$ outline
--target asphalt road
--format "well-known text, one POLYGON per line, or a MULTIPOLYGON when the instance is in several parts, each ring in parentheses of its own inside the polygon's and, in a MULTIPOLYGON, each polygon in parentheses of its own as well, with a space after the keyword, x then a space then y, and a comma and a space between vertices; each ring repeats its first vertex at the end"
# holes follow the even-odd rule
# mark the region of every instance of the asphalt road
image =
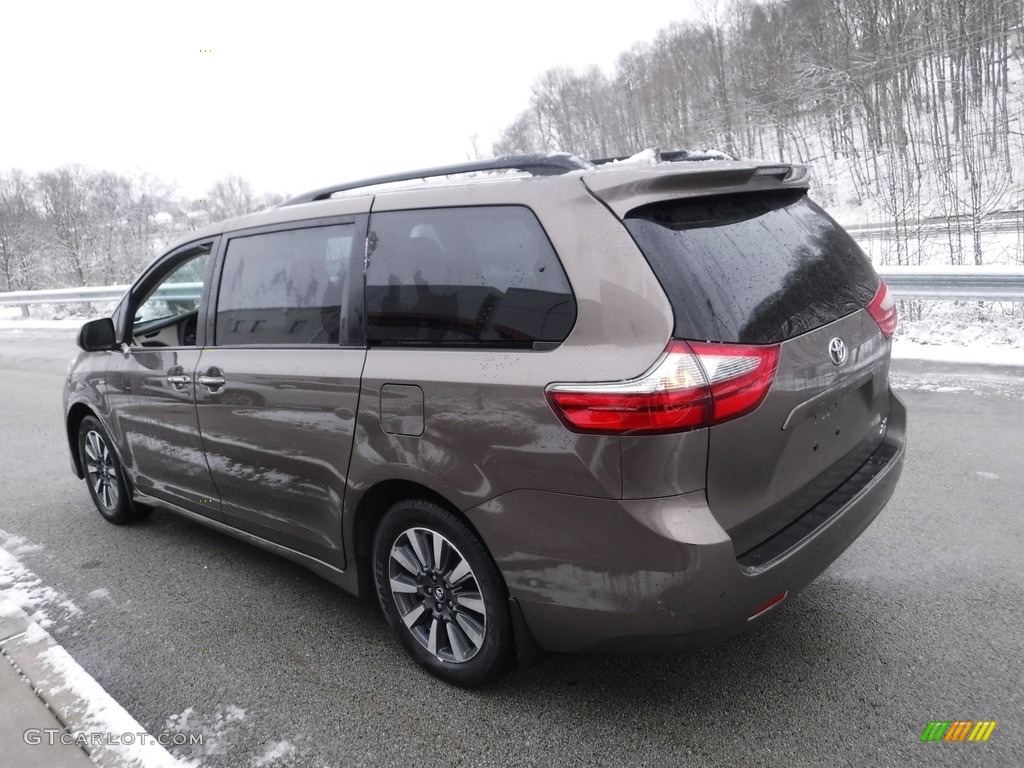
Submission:
POLYGON ((688 654, 661 657, 557 656, 484 692, 467 692, 447 687, 419 671, 390 639, 373 603, 356 601, 296 565, 161 511, 142 524, 119 529, 95 513, 83 484, 71 474, 62 432, 60 390, 72 343, 49 333, 0 334, 0 401, 2 408, 0 537, 56 596, 43 604, 55 638, 149 731, 205 734, 205 745, 172 749, 178 756, 200 758, 202 766, 510 765, 565 766, 796 766, 1020 765, 1024 754, 1024 370, 897 363, 893 376, 910 409, 910 449, 901 485, 884 513, 829 571, 771 619, 727 644, 688 654), (929 720, 998 720, 989 742, 983 743, 920 743, 929 720), (81 610, 59 607, 66 598, 81 610))

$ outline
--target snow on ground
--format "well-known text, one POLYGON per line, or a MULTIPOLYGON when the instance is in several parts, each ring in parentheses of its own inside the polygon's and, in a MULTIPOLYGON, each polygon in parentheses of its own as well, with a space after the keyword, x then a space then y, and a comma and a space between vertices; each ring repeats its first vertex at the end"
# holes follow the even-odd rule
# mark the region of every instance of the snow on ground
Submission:
POLYGON ((120 759, 119 764, 144 766, 148 768, 198 768, 198 763, 194 761, 185 761, 173 756, 152 737, 143 732, 138 722, 122 707, 59 645, 53 645, 39 655, 39 661, 57 676, 60 682, 57 691, 68 691, 78 699, 85 711, 79 713, 83 719, 75 731, 87 737, 91 734, 105 734, 120 735, 120 744, 104 744, 105 749, 116 754, 120 759))
POLYGON ((0 329, 17 329, 21 330, 38 329, 76 329, 89 320, 109 315, 116 307, 116 303, 100 302, 92 304, 31 305, 29 309, 30 317, 24 317, 19 306, 0 306, 0 329))
POLYGON ((262 768, 279 764, 291 757, 295 751, 294 745, 287 741, 278 741, 269 744, 261 757, 257 759, 254 765, 257 768, 262 768))
MULTIPOLYGON (((922 265, 930 268, 941 267, 961 268, 974 264, 973 241, 967 232, 963 231, 958 238, 955 232, 946 228, 906 238, 902 254, 913 265, 922 265), (953 261, 957 258, 961 260, 959 264, 953 261)), ((1019 267, 1024 259, 1024 231, 1008 232, 995 232, 983 231, 980 236, 984 262, 981 268, 991 270, 1007 267, 1019 267)), ((899 253, 894 240, 884 237, 875 237, 853 230, 851 234, 875 265, 896 265, 899 253)))
POLYGON ((175 751, 201 763, 205 757, 230 753, 235 744, 244 739, 252 739, 252 734, 246 732, 246 710, 238 706, 218 704, 210 714, 199 713, 192 707, 188 707, 183 712, 169 716, 164 725, 164 731, 173 736, 178 734, 192 738, 198 737, 198 743, 176 746, 175 751))
MULTIPOLYGON (((42 547, 19 536, 0 529, 0 599, 0 614, 14 616, 26 613, 32 621, 19 640, 26 644, 47 643, 37 658, 44 671, 45 688, 53 694, 69 693, 73 698, 72 708, 75 715, 74 734, 96 747, 95 737, 102 734, 115 737, 117 742, 103 742, 99 748, 106 754, 116 753, 119 765, 136 765, 148 768, 199 768, 196 760, 181 760, 171 755, 72 658, 64 648, 53 641, 45 629, 54 624, 49 614, 58 615, 63 619, 79 615, 81 611, 73 602, 56 590, 43 584, 41 579, 19 561, 16 555, 42 551, 42 547)), ((90 593, 89 598, 109 596, 109 590, 99 589, 90 593)), ((243 710, 231 708, 242 714, 231 712, 229 716, 237 720, 245 716, 243 710)))
POLYGON ((893 356, 898 359, 934 360, 969 364, 1024 365, 1024 313, 1020 304, 937 301, 899 301, 898 308, 900 313, 898 328, 893 348, 893 356))
POLYGON ((43 628, 51 627, 55 623, 51 616, 55 616, 64 621, 79 614, 82 610, 63 594, 46 585, 30 570, 21 563, 15 555, 39 551, 42 547, 23 538, 0 529, 0 590, 43 628))
POLYGON ((76 319, 51 320, 31 318, 23 319, 6 319, 0 319, 0 330, 13 333, 37 330, 67 330, 69 337, 73 337, 86 320, 80 318, 76 319))
POLYGON ((923 344, 911 341, 899 340, 893 344, 893 359, 920 360, 957 363, 972 365, 991 365, 1024 367, 1024 348, 988 345, 978 345, 969 347, 923 344))

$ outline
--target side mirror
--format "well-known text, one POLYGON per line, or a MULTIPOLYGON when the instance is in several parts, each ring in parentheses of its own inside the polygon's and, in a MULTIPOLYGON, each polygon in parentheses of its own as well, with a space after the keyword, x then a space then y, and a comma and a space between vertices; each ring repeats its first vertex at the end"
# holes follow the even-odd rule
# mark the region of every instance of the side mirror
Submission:
POLYGON ((91 352, 98 351, 110 351, 117 347, 115 328, 110 318, 102 318, 85 323, 80 330, 77 340, 78 346, 85 351, 91 352))

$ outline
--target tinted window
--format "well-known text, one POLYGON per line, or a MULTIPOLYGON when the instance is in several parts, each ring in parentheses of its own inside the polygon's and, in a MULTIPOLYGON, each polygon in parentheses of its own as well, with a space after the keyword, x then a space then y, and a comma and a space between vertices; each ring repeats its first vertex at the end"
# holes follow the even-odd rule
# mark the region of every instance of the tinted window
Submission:
POLYGON ((354 225, 347 224, 292 230, 233 238, 227 246, 217 305, 215 341, 219 345, 254 344, 338 344, 340 338, 345 271, 353 245, 354 225))
POLYGON ((565 339, 575 322, 576 306, 566 277, 551 245, 531 210, 516 206, 499 206, 376 213, 370 221, 376 244, 370 258, 366 294, 370 343, 438 346, 531 347, 537 342, 557 343, 565 339))
POLYGON ((865 307, 872 299, 879 282, 868 260, 850 236, 801 191, 751 193, 664 202, 645 206, 630 213, 625 222, 668 294, 675 313, 675 335, 682 338, 747 343, 777 343, 826 324, 865 307))

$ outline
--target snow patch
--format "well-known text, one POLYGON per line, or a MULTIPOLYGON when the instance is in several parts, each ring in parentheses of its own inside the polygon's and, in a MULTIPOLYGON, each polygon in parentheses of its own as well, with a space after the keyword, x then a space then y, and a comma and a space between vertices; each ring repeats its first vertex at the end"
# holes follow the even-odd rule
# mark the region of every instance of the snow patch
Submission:
POLYGON ((76 318, 53 320, 34 318, 16 319, 10 318, 0 319, 0 330, 10 334, 16 334, 26 331, 59 331, 63 336, 73 337, 73 331, 77 331, 87 321, 95 318, 87 316, 76 318))
POLYGON ((7 547, 24 552, 34 552, 43 548, 23 538, 0 529, 0 588, 9 599, 43 627, 52 626, 54 622, 49 615, 49 611, 56 611, 62 620, 79 614, 81 610, 78 606, 59 592, 43 584, 41 580, 21 563, 7 547))
POLYGON ((217 705, 211 715, 198 714, 193 706, 180 713, 169 716, 165 723, 165 731, 172 734, 180 733, 186 736, 201 736, 201 744, 193 744, 175 748, 179 752, 186 749, 191 749, 190 758, 196 759, 228 753, 236 742, 240 740, 240 730, 247 716, 246 709, 235 705, 217 705))
POLYGON ((27 643, 32 644, 46 640, 50 635, 44 630, 40 624, 33 622, 28 627, 23 634, 23 638, 27 643))
POLYGON ((261 757, 257 759, 254 763, 255 768, 261 768, 284 760, 294 754, 296 748, 290 742, 282 740, 273 743, 268 746, 261 757))
POLYGON ((643 166, 654 165, 658 163, 657 153, 655 149, 649 148, 633 155, 623 160, 616 160, 603 165, 606 167, 615 167, 619 168, 630 165, 643 166))
POLYGON ((984 471, 977 471, 976 475, 985 479, 992 480, 996 480, 1001 479, 999 475, 995 473, 984 471))
POLYGON ((13 534, 3 533, 3 546, 9 553, 15 556, 32 552, 38 551, 43 549, 42 545, 30 542, 23 537, 13 534))
POLYGON ((893 359, 910 359, 949 362, 976 365, 1024 366, 1024 347, 999 346, 990 344, 978 344, 967 347, 944 344, 928 344, 898 338, 893 341, 892 355, 893 359))
MULTIPOLYGON (((82 733, 134 734, 140 733, 140 724, 125 710, 60 646, 53 646, 39 654, 40 661, 57 675, 60 681, 54 692, 68 691, 85 704, 81 725, 76 724, 76 730, 82 733)), ((104 747, 120 756, 125 763, 155 768, 197 768, 198 763, 193 761, 183 761, 173 756, 155 741, 139 739, 136 743, 111 744, 104 747)))

